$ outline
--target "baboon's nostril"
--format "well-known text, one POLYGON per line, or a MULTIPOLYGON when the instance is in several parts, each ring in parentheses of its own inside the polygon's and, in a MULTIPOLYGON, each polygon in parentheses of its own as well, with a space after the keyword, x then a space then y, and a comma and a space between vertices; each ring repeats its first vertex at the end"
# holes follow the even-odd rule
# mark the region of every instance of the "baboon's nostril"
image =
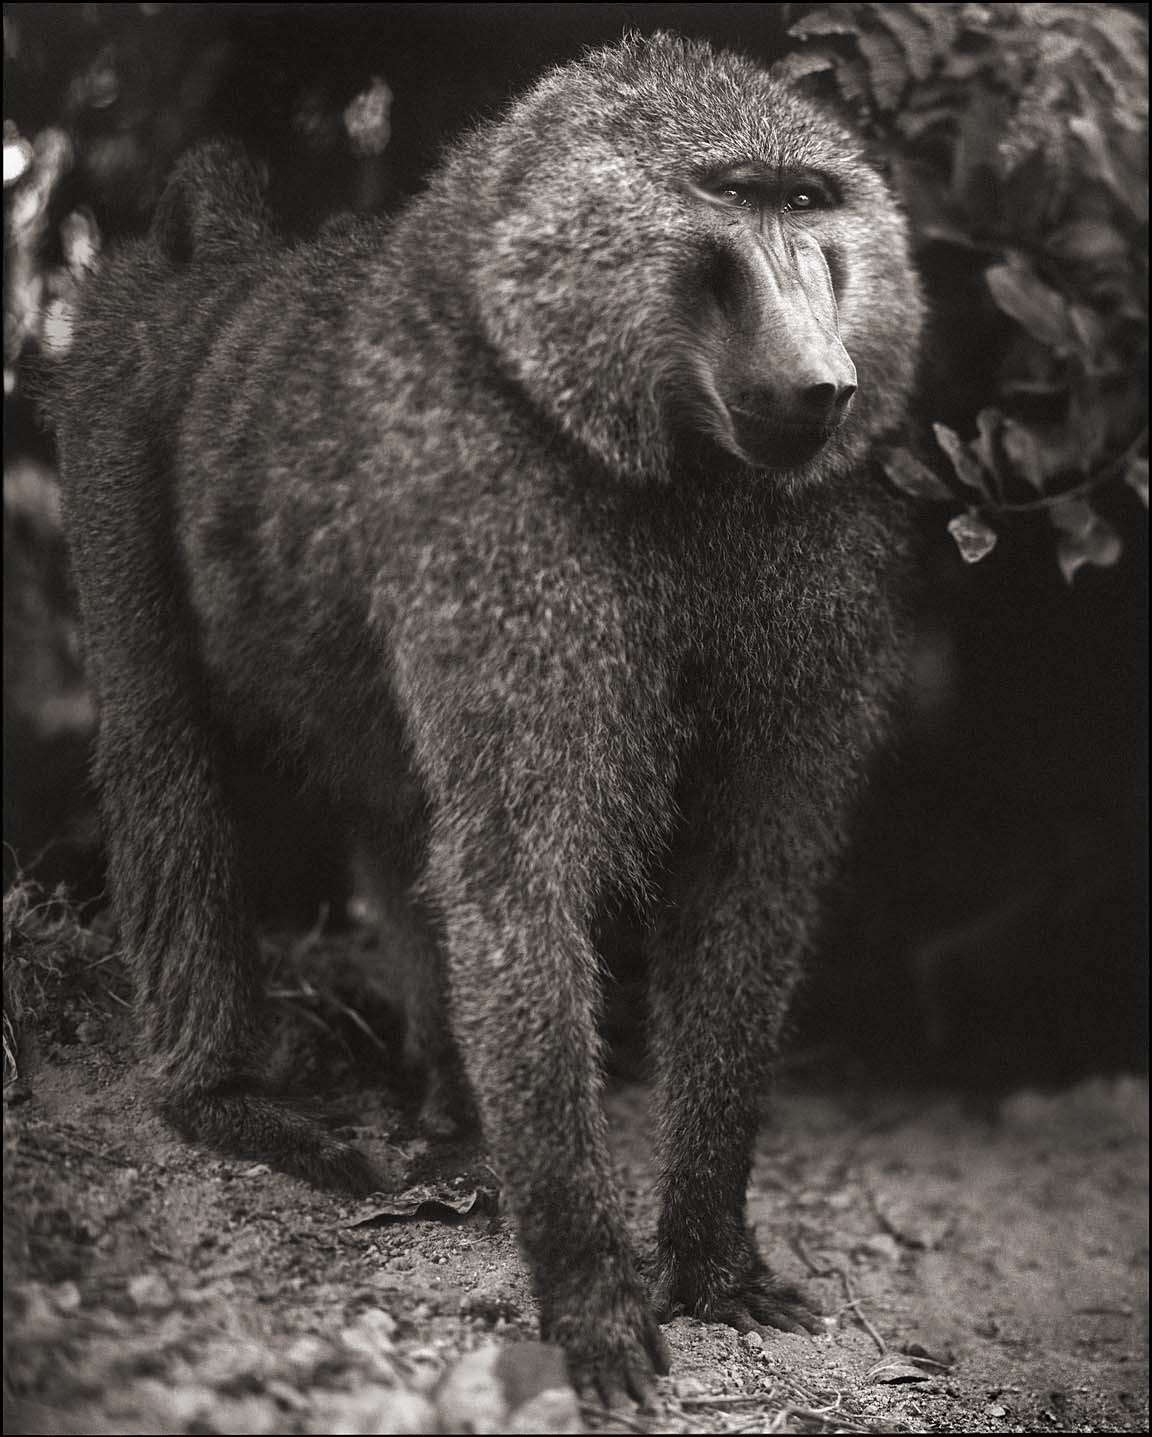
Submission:
POLYGON ((829 382, 809 386, 798 393, 798 407, 810 418, 823 422, 839 416, 843 413, 856 389, 855 385, 847 384, 839 385, 829 382))

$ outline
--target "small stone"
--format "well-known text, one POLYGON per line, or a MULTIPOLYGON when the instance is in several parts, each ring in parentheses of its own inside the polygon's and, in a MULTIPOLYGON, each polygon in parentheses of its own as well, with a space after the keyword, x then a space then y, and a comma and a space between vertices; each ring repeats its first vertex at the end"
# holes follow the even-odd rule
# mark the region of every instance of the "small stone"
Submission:
POLYGON ((764 1339, 761 1333, 755 1330, 751 1330, 744 1333, 740 1339, 743 1346, 751 1350, 761 1350, 764 1346, 764 1339))
POLYGON ((278 1379, 271 1379, 265 1383, 265 1391, 268 1397, 293 1412, 303 1412, 308 1410, 311 1404, 307 1398, 291 1385, 278 1379))
POLYGON ((426 1398, 406 1388, 369 1384, 359 1387, 354 1393, 326 1395, 317 1401, 317 1413, 307 1424, 307 1432, 333 1437, 354 1433, 356 1437, 374 1437, 378 1434, 421 1434, 439 1431, 435 1409, 426 1398))
POLYGON ((875 1256, 891 1261, 897 1261, 901 1255, 901 1250, 897 1241, 889 1233, 878 1233, 867 1238, 862 1245, 867 1252, 875 1256))
POLYGON ((497 1370, 501 1349, 490 1343, 463 1357, 443 1379, 436 1391, 436 1401, 443 1429, 447 1431, 469 1431, 475 1433, 497 1433, 507 1430, 509 1407, 497 1370))
POLYGON ((128 1285, 128 1295, 139 1310, 156 1310, 172 1306, 173 1298, 171 1290, 166 1280, 159 1273, 146 1273, 131 1279, 128 1285))
POLYGON ((511 1434, 571 1434, 579 1434, 585 1431, 581 1415, 579 1401, 575 1392, 570 1386, 545 1390, 512 1412, 505 1430, 511 1434))
POLYGON ((81 1304, 81 1294, 75 1282, 69 1281, 64 1281, 47 1289, 47 1296, 54 1307, 61 1312, 72 1312, 78 1310, 81 1304))
POLYGON ((326 1343, 314 1335, 304 1335, 293 1341, 283 1354, 284 1365, 297 1377, 305 1380, 309 1379, 331 1351, 326 1343))
POLYGON ((380 1308, 370 1307, 361 1312, 357 1318, 356 1325, 371 1333, 380 1344, 386 1343, 390 1346, 397 1329, 397 1322, 390 1312, 380 1308))
POLYGON ((396 1328, 395 1320, 387 1313, 380 1309, 368 1309, 359 1315, 354 1323, 342 1330, 340 1335, 343 1345, 350 1350, 360 1354, 376 1364, 383 1362, 389 1365, 393 1350, 393 1338, 396 1328))

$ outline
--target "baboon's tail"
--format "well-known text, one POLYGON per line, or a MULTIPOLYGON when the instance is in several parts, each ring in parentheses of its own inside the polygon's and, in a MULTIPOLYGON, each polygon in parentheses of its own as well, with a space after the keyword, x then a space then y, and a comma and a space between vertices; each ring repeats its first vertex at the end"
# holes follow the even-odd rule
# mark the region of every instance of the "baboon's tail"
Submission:
POLYGON ((182 265, 196 260, 230 258, 270 243, 275 233, 265 198, 265 183, 245 151, 233 141, 219 140, 200 144, 179 159, 156 208, 150 234, 168 260, 182 265))

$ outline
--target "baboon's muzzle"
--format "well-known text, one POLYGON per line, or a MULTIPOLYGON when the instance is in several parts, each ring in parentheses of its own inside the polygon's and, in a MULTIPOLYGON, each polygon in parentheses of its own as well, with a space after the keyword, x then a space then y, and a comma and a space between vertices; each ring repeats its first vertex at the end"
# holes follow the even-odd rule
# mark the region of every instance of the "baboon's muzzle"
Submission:
POLYGON ((741 331, 728 337, 729 360, 720 381, 735 451, 757 467, 792 468, 812 458, 841 424, 850 409, 857 385, 856 370, 840 339, 836 298, 829 269, 820 245, 812 235, 776 216, 766 219, 742 256, 746 284, 741 331))

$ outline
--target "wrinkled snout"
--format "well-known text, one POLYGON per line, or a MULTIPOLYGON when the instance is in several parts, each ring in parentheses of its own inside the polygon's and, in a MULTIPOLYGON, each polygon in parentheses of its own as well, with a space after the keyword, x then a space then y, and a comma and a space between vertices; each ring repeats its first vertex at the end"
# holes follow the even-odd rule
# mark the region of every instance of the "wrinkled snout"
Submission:
POLYGON ((759 467, 791 469, 813 458, 847 416, 857 389, 857 372, 839 336, 836 299, 829 270, 820 246, 810 234, 789 234, 778 224, 756 236, 742 257, 745 268, 744 315, 747 323, 727 340, 719 388, 731 427, 732 447, 744 460, 759 467))

